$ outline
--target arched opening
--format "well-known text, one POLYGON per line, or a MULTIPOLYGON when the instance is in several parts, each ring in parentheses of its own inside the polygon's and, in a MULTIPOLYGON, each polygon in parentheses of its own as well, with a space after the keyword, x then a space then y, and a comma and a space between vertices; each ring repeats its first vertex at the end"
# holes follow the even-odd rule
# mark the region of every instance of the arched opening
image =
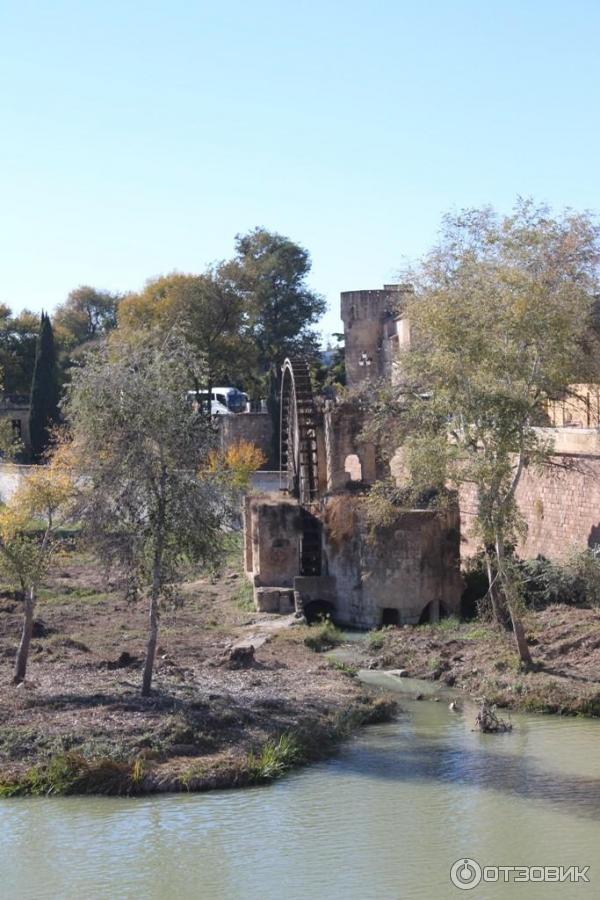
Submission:
POLYGON ((363 477, 362 472, 362 465, 357 454, 350 454, 346 456, 344 463, 345 474, 348 476, 348 480, 352 482, 361 482, 363 477))
POLYGON ((381 626, 399 626, 400 624, 399 610, 394 608, 384 608, 382 611, 381 626))
POLYGON ((418 625, 438 622, 440 619, 447 618, 450 613, 443 603, 437 600, 432 600, 423 608, 418 625))
POLYGON ((303 611, 309 625, 328 617, 334 620, 335 608, 333 604, 329 602, 321 600, 314 600, 304 604, 303 611))

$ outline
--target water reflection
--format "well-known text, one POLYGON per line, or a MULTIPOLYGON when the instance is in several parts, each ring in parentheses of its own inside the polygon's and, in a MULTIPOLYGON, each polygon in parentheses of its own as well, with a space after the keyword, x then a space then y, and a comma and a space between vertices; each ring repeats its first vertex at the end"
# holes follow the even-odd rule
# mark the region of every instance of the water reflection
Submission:
POLYGON ((478 748, 458 747, 442 741, 433 743, 415 736, 402 734, 391 752, 389 746, 378 746, 376 740, 359 758, 346 760, 345 771, 352 770, 357 778, 403 781, 434 781, 481 790, 490 790, 513 794, 523 800, 556 803, 576 814, 600 819, 600 780, 541 768, 527 757, 490 751, 485 745, 478 748))

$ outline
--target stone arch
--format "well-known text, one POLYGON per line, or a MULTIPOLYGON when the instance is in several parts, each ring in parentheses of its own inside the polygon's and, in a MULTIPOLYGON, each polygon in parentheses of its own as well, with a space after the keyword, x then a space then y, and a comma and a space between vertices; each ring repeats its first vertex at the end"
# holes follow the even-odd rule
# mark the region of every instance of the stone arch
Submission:
POLYGON ((381 622, 381 626, 398 626, 401 624, 400 617, 400 611, 396 608, 389 607, 382 609, 381 622))
POLYGON ((361 469, 361 478, 354 483, 372 484, 376 480, 377 472, 375 445, 360 439, 365 423, 365 412, 357 404, 348 402, 333 404, 330 401, 326 407, 324 419, 327 474, 327 489, 331 491, 344 490, 349 480, 345 464, 348 456, 357 456, 361 469))
POLYGON ((447 618, 450 614, 450 612, 446 606, 440 600, 432 600, 424 607, 421 613, 418 624, 437 623, 440 619, 447 618))
POLYGON ((345 457, 344 464, 344 470, 350 482, 361 482, 363 479, 363 470, 362 463, 357 453, 350 453, 345 457))
POLYGON ((303 606, 303 611, 306 619, 309 624, 328 618, 335 622, 335 605, 329 601, 318 599, 307 601, 303 606))

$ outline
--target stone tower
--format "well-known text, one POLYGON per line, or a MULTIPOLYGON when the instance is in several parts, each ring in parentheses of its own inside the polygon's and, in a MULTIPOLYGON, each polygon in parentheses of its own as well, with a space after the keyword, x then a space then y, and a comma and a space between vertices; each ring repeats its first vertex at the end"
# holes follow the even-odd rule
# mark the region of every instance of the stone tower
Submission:
POLYGON ((396 330, 396 319, 402 293, 406 291, 408 287, 400 285, 384 285, 384 289, 341 292, 341 317, 344 323, 346 376, 348 386, 353 386, 371 377, 380 377, 386 372, 388 357, 387 345, 390 337, 396 330))

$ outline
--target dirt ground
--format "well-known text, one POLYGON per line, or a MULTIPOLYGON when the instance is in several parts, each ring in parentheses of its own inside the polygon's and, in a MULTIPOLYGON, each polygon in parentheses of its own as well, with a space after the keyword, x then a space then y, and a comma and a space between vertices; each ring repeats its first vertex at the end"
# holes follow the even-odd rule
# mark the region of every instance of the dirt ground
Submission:
POLYGON ((394 705, 364 689, 353 676, 357 667, 404 669, 405 674, 456 687, 506 707, 567 714, 600 715, 600 610, 555 606, 527 616, 527 634, 535 666, 529 673, 519 668, 511 636, 486 623, 445 620, 436 625, 383 629, 347 646, 354 668, 307 647, 320 632, 278 617, 256 614, 251 603, 251 591, 234 555, 218 579, 199 578, 183 585, 183 603, 163 610, 152 697, 139 696, 146 630, 146 602, 127 602, 121 585, 107 578, 91 556, 72 547, 58 558, 39 603, 26 683, 13 686, 12 670, 21 627, 20 603, 8 590, 0 593, 0 793, 29 778, 24 792, 95 790, 118 793, 227 787, 271 779, 296 764, 316 758, 361 724, 390 717, 394 705), (231 650, 239 644, 256 646, 254 659, 238 668, 229 660, 231 650), (99 771, 89 772, 88 761, 103 761, 99 771), (54 765, 52 778, 38 775, 54 765))
POLYGON ((477 697, 486 697, 500 706, 536 711, 569 714, 600 715, 600 610, 555 605, 540 611, 529 613, 526 620, 528 642, 534 662, 533 670, 525 673, 519 665, 511 635, 491 625, 476 621, 459 625, 455 620, 444 620, 438 625, 388 629, 373 637, 370 643, 374 657, 371 665, 384 668, 405 669, 407 675, 435 680, 461 688, 477 697))
POLYGON ((367 721, 372 700, 362 687, 322 653, 315 653, 303 644, 307 629, 299 624, 275 633, 272 617, 256 614, 251 607, 249 585, 233 564, 215 582, 205 577, 184 585, 184 603, 162 613, 152 698, 140 698, 141 671, 146 633, 146 602, 128 602, 115 584, 107 581, 91 556, 71 551, 58 560, 38 607, 26 683, 17 687, 11 684, 13 661, 20 634, 20 603, 5 592, 0 601, 0 777, 19 776, 31 766, 68 752, 91 758, 106 757, 120 762, 143 761, 144 772, 151 772, 152 789, 171 789, 175 780, 191 771, 202 775, 205 787, 217 772, 228 770, 221 780, 231 781, 237 764, 283 733, 321 729, 332 731, 349 711, 362 711, 367 721), (232 645, 238 641, 260 644, 250 667, 232 668, 227 660, 232 645))

